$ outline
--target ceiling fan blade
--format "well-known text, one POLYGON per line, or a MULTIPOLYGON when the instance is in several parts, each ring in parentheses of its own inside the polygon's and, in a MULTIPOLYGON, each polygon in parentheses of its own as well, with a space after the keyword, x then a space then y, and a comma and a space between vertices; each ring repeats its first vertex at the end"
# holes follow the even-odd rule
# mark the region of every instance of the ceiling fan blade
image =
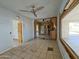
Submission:
POLYGON ((35 11, 36 12, 44 8, 44 6, 43 6, 36 8, 35 11))
POLYGON ((37 16, 37 15, 34 11, 33 13, 36 18, 37 16))
POLYGON ((19 10, 22 12, 31 12, 33 11, 23 10, 19 10))
POLYGON ((38 14, 34 13, 34 16, 37 17, 37 15, 38 14))

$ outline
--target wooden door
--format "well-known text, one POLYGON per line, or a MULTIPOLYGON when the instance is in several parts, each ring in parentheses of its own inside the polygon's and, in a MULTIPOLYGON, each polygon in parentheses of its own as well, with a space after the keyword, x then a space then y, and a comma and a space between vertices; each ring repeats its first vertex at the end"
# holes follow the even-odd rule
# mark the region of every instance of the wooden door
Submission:
POLYGON ((23 39, 22 34, 22 21, 20 19, 18 22, 18 38, 19 46, 23 45, 22 44, 23 39))

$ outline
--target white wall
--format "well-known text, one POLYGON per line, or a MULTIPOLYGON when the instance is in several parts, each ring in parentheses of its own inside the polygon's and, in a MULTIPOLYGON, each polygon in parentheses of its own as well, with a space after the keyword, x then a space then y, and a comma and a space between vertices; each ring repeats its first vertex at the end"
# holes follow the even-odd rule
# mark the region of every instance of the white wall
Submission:
POLYGON ((12 35, 13 39, 18 39, 18 20, 14 20, 12 21, 13 23, 13 30, 12 28, 13 32, 12 35))
POLYGON ((57 37, 58 41, 60 37, 58 37, 62 34, 59 35, 60 30, 61 31, 59 27, 60 26, 59 22, 60 23, 59 19, 60 21, 60 16, 62 13, 65 6, 68 1, 69 0, 62 0, 62 2, 58 13, 57 18, 57 34, 58 32, 57 37))
MULTIPOLYGON (((13 44, 13 38, 12 37, 10 33, 11 31, 13 36, 14 35, 13 37, 16 38, 17 38, 18 34, 17 36, 17 24, 16 26, 17 23, 16 19, 17 21, 16 16, 20 16, 18 14, 6 8, 1 5, 0 8, 0 53, 2 53, 7 50, 14 47, 13 44), (16 23, 14 23, 15 21, 16 23)), ((26 42, 28 40, 33 38, 34 36, 34 23, 33 25, 34 22, 33 21, 35 20, 29 19, 29 22, 26 21, 26 17, 23 16, 22 18, 23 22, 23 38, 24 40, 22 41, 26 42)))
POLYGON ((60 8, 57 18, 57 41, 59 49, 61 53, 63 59, 70 59, 68 54, 67 53, 65 49, 60 41, 61 35, 61 29, 60 24, 61 20, 60 22, 60 16, 62 13, 65 5, 68 0, 63 0, 63 1, 60 8))
POLYGON ((61 40, 58 40, 58 44, 61 54, 63 59, 70 59, 70 58, 64 47, 60 41, 61 40))
POLYGON ((16 19, 16 14, 9 10, 1 6, 0 7, 0 53, 6 50, 7 49, 12 48, 12 39, 10 33, 11 31, 12 33, 12 20, 16 19))
POLYGON ((59 37, 60 39, 60 34, 58 33, 62 33, 59 31, 61 31, 59 26, 60 26, 59 22, 61 21, 59 21, 60 19, 59 15, 61 14, 58 14, 57 19, 57 41, 59 49, 61 53, 63 59, 70 59, 68 54, 67 53, 65 49, 60 41, 59 37))
POLYGON ((60 10, 59 11, 61 15, 66 4, 69 0, 63 0, 61 4, 60 10))
MULTIPOLYGON (((13 44, 13 39, 11 35, 10 34, 11 31, 13 36, 14 35, 13 37, 17 38, 18 34, 17 36, 17 28, 15 27, 17 27, 15 23, 13 22, 18 22, 16 20, 16 16, 19 15, 1 6, 0 7, 0 53, 2 53, 9 49, 14 47, 13 44)), ((33 38, 34 36, 34 21, 33 23, 34 20, 33 19, 29 19, 28 23, 26 20, 27 20, 26 17, 23 16, 22 18, 23 22, 23 41, 26 42, 28 40, 33 38)))
POLYGON ((34 38, 34 20, 30 18, 28 20, 27 18, 23 16, 22 18, 23 22, 23 42, 26 43, 26 41, 27 41, 34 38))

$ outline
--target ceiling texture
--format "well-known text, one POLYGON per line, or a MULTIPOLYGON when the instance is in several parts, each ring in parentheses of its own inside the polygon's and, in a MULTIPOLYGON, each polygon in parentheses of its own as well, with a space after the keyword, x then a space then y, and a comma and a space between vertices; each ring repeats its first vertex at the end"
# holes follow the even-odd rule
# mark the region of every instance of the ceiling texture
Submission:
POLYGON ((3 6, 4 6, 9 9, 16 12, 22 14, 20 15, 28 16, 32 18, 36 17, 31 13, 27 12, 22 12, 18 10, 30 10, 30 5, 35 5, 36 7, 43 6, 45 7, 43 9, 38 11, 39 12, 36 12, 38 16, 38 17, 43 18, 52 17, 53 16, 57 16, 57 14, 61 5, 63 0, 0 0, 0 4, 3 6))

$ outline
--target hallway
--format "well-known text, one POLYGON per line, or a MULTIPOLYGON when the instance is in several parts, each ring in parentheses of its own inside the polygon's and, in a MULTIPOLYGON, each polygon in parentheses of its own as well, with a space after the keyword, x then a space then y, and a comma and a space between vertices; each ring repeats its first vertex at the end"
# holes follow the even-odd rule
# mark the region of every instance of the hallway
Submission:
POLYGON ((37 39, 32 40, 28 42, 25 43, 27 44, 25 44, 21 47, 12 48, 12 49, 0 55, 0 59, 62 59, 60 52, 58 48, 57 43, 55 40, 46 40, 41 38, 37 38, 37 39))
POLYGON ((79 59, 79 0, 0 0, 0 59, 79 59))

